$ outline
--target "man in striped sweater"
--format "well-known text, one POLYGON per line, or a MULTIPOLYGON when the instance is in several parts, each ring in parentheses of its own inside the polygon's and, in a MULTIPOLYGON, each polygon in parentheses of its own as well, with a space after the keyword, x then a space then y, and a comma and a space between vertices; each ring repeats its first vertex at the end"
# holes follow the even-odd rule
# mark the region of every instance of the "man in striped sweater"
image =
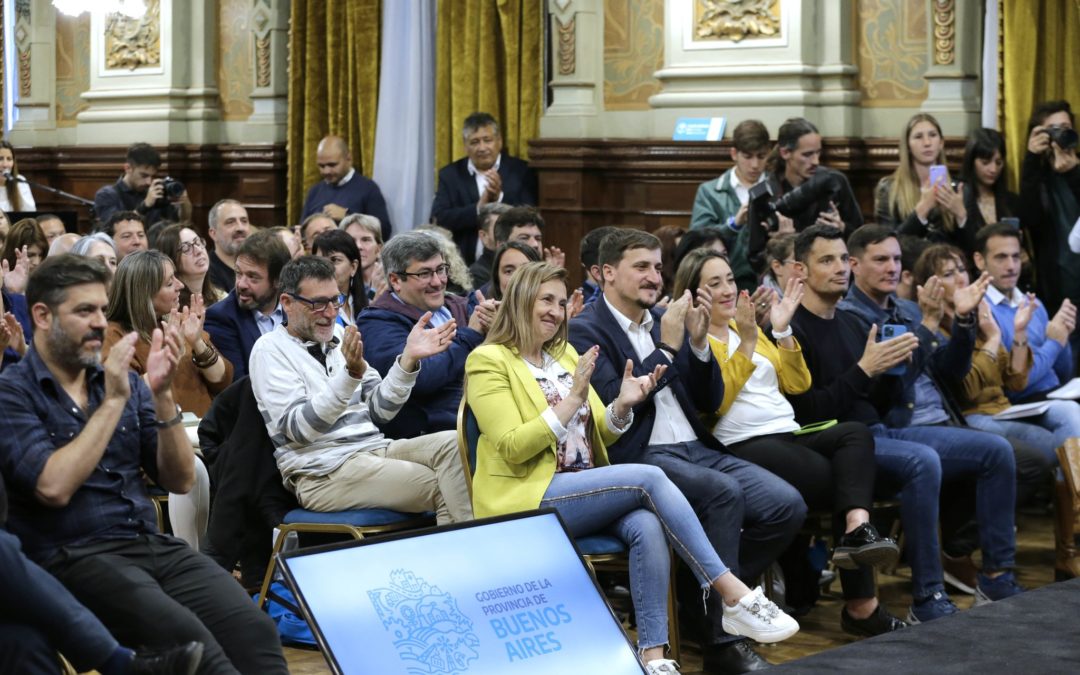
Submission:
POLYGON ((407 439, 388 439, 376 425, 391 421, 408 399, 421 367, 421 360, 447 350, 457 329, 454 320, 426 330, 430 312, 422 316, 409 334, 402 352, 384 378, 364 360, 362 338, 353 326, 343 330, 336 322, 340 299, 332 264, 324 258, 302 256, 285 265, 280 276, 280 302, 289 322, 262 336, 254 345, 249 364, 252 387, 275 449, 276 460, 285 482, 304 508, 317 511, 336 511, 355 508, 387 508, 405 512, 435 511, 439 525, 471 519, 471 507, 453 430, 407 439))

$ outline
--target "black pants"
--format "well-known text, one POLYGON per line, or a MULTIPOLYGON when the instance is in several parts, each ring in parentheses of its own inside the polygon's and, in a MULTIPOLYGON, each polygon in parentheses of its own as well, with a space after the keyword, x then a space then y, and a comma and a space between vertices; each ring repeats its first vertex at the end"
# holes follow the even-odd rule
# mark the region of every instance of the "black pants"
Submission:
MULTIPOLYGON (((833 535, 837 542, 846 528, 846 513, 854 508, 871 509, 873 501, 876 464, 874 453, 874 439, 867 426, 854 422, 845 422, 816 433, 797 435, 786 433, 761 436, 728 446, 732 454, 763 467, 784 479, 798 490, 810 510, 826 510, 832 514, 833 535)), ((845 599, 873 598, 876 594, 873 570, 867 567, 854 570, 839 570, 845 599)))
POLYGON ((210 559, 192 550, 183 541, 163 535, 143 535, 135 539, 111 541, 84 547, 66 549, 47 564, 47 568, 88 608, 96 614, 122 644, 154 647, 165 647, 193 640, 204 642, 205 650, 199 673, 288 673, 275 625, 269 617, 258 609, 236 581, 210 559))

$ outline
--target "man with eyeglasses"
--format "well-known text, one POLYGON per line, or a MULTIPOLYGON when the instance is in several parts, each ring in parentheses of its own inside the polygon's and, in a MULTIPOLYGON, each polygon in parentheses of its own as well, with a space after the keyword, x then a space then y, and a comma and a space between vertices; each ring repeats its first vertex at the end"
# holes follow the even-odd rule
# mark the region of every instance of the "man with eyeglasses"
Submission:
POLYGON ((404 512, 434 511, 439 525, 467 520, 473 516, 454 430, 407 439, 390 440, 378 428, 396 418, 425 371, 433 370, 429 360, 446 352, 455 339, 457 324, 452 318, 429 327, 434 312, 427 310, 414 320, 403 345, 384 377, 364 360, 372 340, 354 327, 342 328, 336 319, 340 301, 334 266, 326 258, 302 256, 284 266, 280 279, 280 301, 289 321, 259 339, 251 353, 251 386, 275 447, 275 457, 286 484, 304 508, 323 512, 360 508, 386 508, 404 512))
POLYGON ((383 431, 393 438, 410 438, 421 434, 456 429, 456 415, 463 391, 465 361, 471 351, 481 344, 495 313, 497 302, 480 297, 470 316, 467 299, 446 294, 448 267, 435 237, 419 232, 407 232, 395 236, 386 243, 381 254, 390 292, 382 294, 359 315, 357 326, 367 343, 366 358, 385 378, 393 366, 417 321, 426 313, 432 314, 427 324, 436 328, 452 320, 459 327, 447 350, 426 360, 408 401, 394 420, 383 425, 383 431))

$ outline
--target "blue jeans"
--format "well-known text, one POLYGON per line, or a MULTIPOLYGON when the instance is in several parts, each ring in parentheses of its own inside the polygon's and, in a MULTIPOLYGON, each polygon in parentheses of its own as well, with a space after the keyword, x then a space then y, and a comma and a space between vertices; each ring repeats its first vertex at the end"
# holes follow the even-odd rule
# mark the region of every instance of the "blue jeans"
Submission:
MULTIPOLYGON (((744 582, 751 585, 790 544, 805 520, 807 507, 798 491, 785 481, 761 467, 696 441, 692 442, 649 446, 646 456, 649 463, 662 469, 667 476, 682 492, 693 507, 708 539, 717 553, 744 582)), ((722 603, 717 594, 707 599, 707 617, 710 621, 711 644, 718 645, 739 639, 722 632, 722 603)))
POLYGON ((1072 400, 1046 400, 1050 408, 1044 413, 1037 416, 1015 420, 996 421, 989 415, 966 415, 967 422, 975 428, 1025 442, 1039 449, 1045 456, 1050 465, 1056 467, 1058 463, 1056 448, 1064 444, 1066 439, 1072 437, 1080 437, 1080 404, 1072 400))
POLYGON ((876 437, 875 452, 879 462, 879 474, 901 484, 901 517, 907 536, 909 559, 912 569, 914 599, 921 600, 944 588, 937 531, 941 482, 973 477, 976 482, 976 513, 985 570, 1002 570, 1015 566, 1014 508, 1015 504, 1015 459, 1011 445, 1002 437, 970 429, 944 426, 914 426, 901 429, 891 429, 879 424, 870 428, 876 437))
POLYGON ((657 467, 635 464, 623 464, 570 473, 556 473, 539 506, 557 509, 574 537, 602 533, 616 537, 628 545, 631 593, 638 621, 638 647, 643 650, 668 643, 667 593, 670 580, 670 556, 667 544, 684 560, 708 596, 711 583, 728 570, 706 538, 696 515, 684 496, 657 467))

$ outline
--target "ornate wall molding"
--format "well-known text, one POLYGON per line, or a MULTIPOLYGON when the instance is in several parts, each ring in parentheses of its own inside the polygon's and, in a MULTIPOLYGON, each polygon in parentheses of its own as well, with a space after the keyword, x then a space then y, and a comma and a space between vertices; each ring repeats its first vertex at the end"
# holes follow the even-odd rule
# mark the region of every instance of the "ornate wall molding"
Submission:
POLYGON ((31 93, 31 39, 33 30, 31 23, 31 0, 15 0, 15 13, 16 19, 15 23, 14 38, 17 55, 19 92, 20 96, 29 97, 31 93))
POLYGON ((694 34, 696 40, 726 40, 737 42, 747 38, 779 37, 781 33, 780 18, 777 0, 696 0, 694 9, 695 17, 694 34))
POLYGON ((955 59, 955 0, 933 0, 933 13, 934 61, 936 65, 952 65, 955 59))
POLYGON ((261 87, 266 87, 270 86, 271 80, 271 65, 270 36, 266 35, 255 39, 255 47, 256 86, 261 87))
POLYGON ((139 68, 161 66, 161 33, 160 4, 159 0, 147 0, 147 11, 141 19, 132 19, 118 13, 107 16, 105 26, 105 70, 135 70, 139 68))
POLYGON ((556 17, 558 37, 558 58, 560 75, 573 75, 576 70, 576 17, 571 17, 568 23, 564 23, 556 17))

